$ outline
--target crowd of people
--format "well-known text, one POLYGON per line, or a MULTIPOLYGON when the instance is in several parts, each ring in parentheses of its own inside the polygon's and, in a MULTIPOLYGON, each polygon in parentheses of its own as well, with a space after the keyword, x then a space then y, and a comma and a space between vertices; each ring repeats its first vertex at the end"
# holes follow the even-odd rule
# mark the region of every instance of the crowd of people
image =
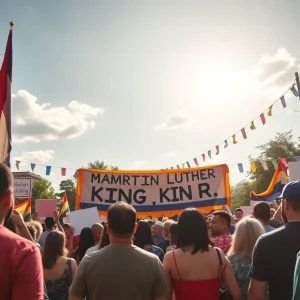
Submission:
POLYGON ((204 215, 194 208, 186 208, 178 218, 166 218, 138 220, 135 208, 124 202, 118 202, 108 209, 107 222, 97 223, 90 227, 83 228, 79 236, 74 236, 74 230, 70 224, 60 224, 56 211, 42 223, 35 214, 30 222, 24 222, 22 216, 14 210, 13 179, 11 171, 4 165, 0 163, 0 243, 1 247, 0 266, 0 299, 7 300, 68 300, 123 300, 215 300, 220 299, 247 300, 300 300, 300 256, 297 256, 300 250, 300 182, 292 182, 286 185, 282 193, 281 202, 278 207, 275 201, 272 208, 266 202, 258 202, 254 207, 252 215, 246 217, 241 209, 236 209, 232 216, 226 209, 215 211, 208 215, 204 215))

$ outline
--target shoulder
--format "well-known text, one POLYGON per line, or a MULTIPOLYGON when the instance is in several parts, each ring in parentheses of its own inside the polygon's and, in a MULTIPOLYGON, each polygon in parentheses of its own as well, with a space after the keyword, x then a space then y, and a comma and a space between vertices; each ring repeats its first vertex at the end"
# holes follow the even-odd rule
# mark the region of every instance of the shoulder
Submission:
POLYGON ((278 238, 286 234, 285 226, 284 226, 277 229, 275 229, 269 232, 265 233, 258 238, 256 245, 259 246, 271 245, 269 244, 275 242, 277 245, 278 241, 278 238))

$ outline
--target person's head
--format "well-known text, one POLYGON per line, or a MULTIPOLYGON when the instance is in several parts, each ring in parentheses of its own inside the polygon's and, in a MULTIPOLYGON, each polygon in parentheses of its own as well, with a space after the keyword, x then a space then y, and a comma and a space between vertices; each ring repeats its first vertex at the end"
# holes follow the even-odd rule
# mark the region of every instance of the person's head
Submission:
POLYGON ((13 176, 10 170, 7 166, 2 163, 0 163, 0 224, 2 224, 7 223, 11 216, 12 212, 14 208, 13 184, 13 176))
POLYGON ((34 241, 37 241, 37 231, 35 227, 31 224, 30 223, 26 223, 27 228, 31 236, 34 241))
POLYGON ((158 238, 163 237, 164 225, 161 221, 156 221, 152 226, 152 234, 153 238, 158 238))
POLYGON ((109 245, 110 245, 109 234, 108 236, 107 227, 107 223, 108 222, 104 223, 104 227, 102 233, 99 243, 99 249, 101 249, 109 245))
POLYGON ((229 229, 231 224, 231 220, 230 216, 226 211, 220 210, 221 211, 217 211, 213 212, 213 216, 211 222, 211 226, 210 226, 212 233, 214 236, 218 236, 222 234, 222 233, 229 232, 229 229))
MULTIPOLYGON (((136 211, 132 206, 127 203, 121 201, 109 207, 108 212, 107 218, 108 222, 108 233, 112 238, 121 239, 131 240, 133 235, 135 232, 137 227, 136 220, 136 211)), ((110 241, 112 244, 112 239, 110 241)))
POLYGON ((35 228, 36 232, 36 239, 37 241, 40 237, 43 231, 43 230, 42 226, 40 222, 31 220, 31 221, 26 224, 33 226, 35 228))
POLYGON ((42 254, 42 258, 43 264, 44 269, 51 269, 54 265, 59 257, 63 256, 67 256, 67 250, 65 247, 65 236, 62 232, 56 231, 52 231, 47 235, 44 246, 42 254))
POLYGON ((251 259, 254 246, 257 240, 261 235, 265 233, 264 229, 260 222, 254 218, 246 217, 241 220, 237 223, 235 232, 233 237, 233 241, 230 249, 227 255, 238 255, 246 258, 251 259))
POLYGON ((282 203, 282 218, 287 222, 300 221, 300 181, 292 181, 285 185, 285 186, 280 197, 279 198, 281 199, 282 203))
POLYGON ((178 224, 179 223, 175 222, 173 223, 172 223, 169 230, 170 236, 170 243, 171 245, 175 245, 177 244, 178 234, 178 224))
POLYGON ((243 210, 240 208, 236 208, 234 212, 235 217, 238 221, 239 220, 243 218, 243 210))
POLYGON ((64 231, 66 238, 68 239, 70 235, 71 228, 70 224, 66 223, 62 225, 62 227, 64 231))
POLYGON ((269 204, 261 201, 261 202, 256 203, 253 210, 253 214, 255 218, 264 223, 268 223, 271 217, 270 208, 269 204))
POLYGON ((170 240, 170 236, 169 232, 170 226, 175 222, 172 220, 168 220, 164 222, 163 225, 163 235, 165 239, 170 240))
POLYGON ((143 249, 144 249, 145 245, 153 245, 153 242, 151 232, 151 227, 149 223, 146 221, 142 220, 138 222, 138 226, 136 231, 134 235, 134 245, 143 249))
POLYGON ((185 252, 188 248, 192 249, 192 254, 194 254, 198 251, 208 251, 208 247, 212 244, 209 238, 208 233, 207 225, 204 217, 197 209, 193 208, 186 208, 182 213, 179 218, 178 225, 178 232, 177 243, 176 247, 180 248, 185 252))
POLYGON ((92 225, 91 228, 94 238, 95 244, 98 244, 102 234, 103 228, 103 227, 100 223, 96 223, 92 225))
POLYGON ((94 239, 92 231, 90 227, 86 227, 82 229, 80 233, 78 247, 77 247, 75 255, 77 260, 78 261, 80 262, 84 256, 87 250, 92 247, 95 246, 94 239))
POLYGON ((55 228, 56 222, 54 218, 52 217, 46 217, 45 219, 45 223, 46 229, 50 230, 55 228))

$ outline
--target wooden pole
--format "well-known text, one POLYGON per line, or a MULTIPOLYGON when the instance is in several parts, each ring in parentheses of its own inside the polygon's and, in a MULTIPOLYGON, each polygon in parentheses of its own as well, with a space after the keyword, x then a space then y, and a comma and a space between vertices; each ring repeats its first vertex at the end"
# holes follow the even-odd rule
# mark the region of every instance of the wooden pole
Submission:
POLYGON ((299 76, 298 72, 295 73, 296 83, 298 91, 299 101, 300 99, 300 85, 299 76))

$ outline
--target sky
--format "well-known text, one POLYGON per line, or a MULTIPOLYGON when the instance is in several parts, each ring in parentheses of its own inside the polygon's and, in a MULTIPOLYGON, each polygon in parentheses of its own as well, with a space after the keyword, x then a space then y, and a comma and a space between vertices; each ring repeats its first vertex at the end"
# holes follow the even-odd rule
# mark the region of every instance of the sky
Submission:
POLYGON ((283 109, 279 100, 274 106, 272 117, 266 117, 266 125, 262 125, 259 119, 255 121, 256 130, 250 132, 248 124, 263 112, 293 84, 295 75, 299 68, 300 40, 296 37, 299 20, 300 2, 296 0, 208 1, 130 0, 62 0, 52 1, 30 0, 10 0, 0 4, 0 54, 4 53, 10 21, 14 21, 13 36, 13 68, 12 131, 13 137, 12 170, 17 171, 14 160, 20 160, 20 171, 30 171, 30 163, 36 163, 36 173, 52 181, 56 189, 61 181, 72 177, 76 169, 86 165, 92 161, 99 160, 124 170, 165 169, 187 161, 194 167, 193 158, 197 157, 200 165, 229 164, 231 184, 247 178, 246 173, 239 173, 237 163, 244 163, 245 170, 249 169, 248 155, 256 156, 260 152, 255 148, 273 138, 277 132, 292 131, 295 136, 300 136, 299 100, 290 91, 286 95, 287 108, 283 109), (233 146, 230 136, 245 127, 248 137, 245 141, 239 132, 236 136, 238 143, 233 146), (212 158, 202 162, 201 155, 212 148, 212 158), (45 175, 45 165, 52 166, 50 177, 45 175), (67 168, 67 177, 61 177, 61 167, 67 168), (215 146, 220 144, 220 154, 215 156, 215 146), (225 150, 222 142, 228 138, 228 146, 225 150))

